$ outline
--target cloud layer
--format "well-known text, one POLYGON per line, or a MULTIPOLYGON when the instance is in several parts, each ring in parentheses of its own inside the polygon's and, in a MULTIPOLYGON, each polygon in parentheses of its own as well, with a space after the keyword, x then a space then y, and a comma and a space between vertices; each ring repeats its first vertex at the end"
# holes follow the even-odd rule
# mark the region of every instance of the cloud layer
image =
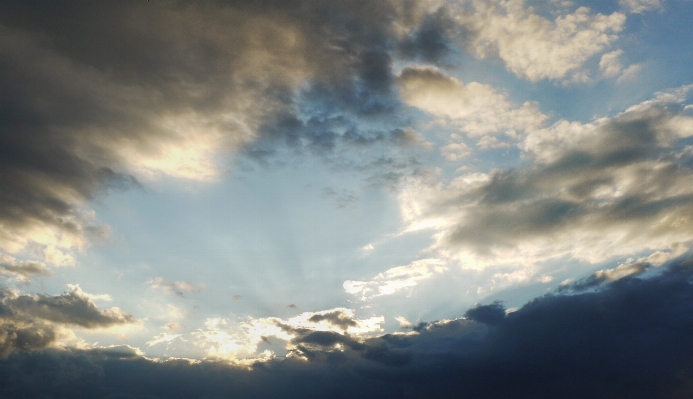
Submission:
POLYGON ((565 255, 594 264, 619 256, 631 256, 645 250, 671 249, 693 239, 691 222, 693 175, 690 165, 690 147, 685 140, 693 135, 693 119, 682 104, 689 86, 675 91, 659 94, 656 98, 633 107, 614 117, 598 119, 588 124, 560 121, 547 128, 530 130, 521 145, 530 163, 525 167, 495 170, 488 174, 470 173, 454 179, 446 188, 437 179, 419 180, 401 196, 403 211, 412 221, 412 225, 440 226, 442 234, 437 236, 437 248, 462 259, 471 254, 481 259, 520 259, 527 264, 565 255))
MULTIPOLYGON (((58 397, 171 397, 195 396, 220 397, 233 395, 263 398, 345 396, 389 398, 407 396, 438 398, 459 397, 490 398, 582 398, 586 397, 681 398, 691 395, 693 376, 693 355, 688 344, 693 328, 690 311, 693 306, 692 266, 690 257, 686 256, 671 262, 654 275, 646 277, 627 276, 611 282, 602 281, 585 290, 576 287, 570 294, 554 294, 534 299, 520 309, 506 314, 501 303, 479 306, 468 311, 465 318, 416 325, 411 333, 364 338, 354 336, 339 328, 335 331, 306 331, 293 339, 301 356, 282 359, 265 359, 250 368, 231 366, 222 362, 176 360, 154 361, 144 358, 131 348, 121 347, 86 350, 51 350, 18 353, 0 362, 0 391, 7 398, 47 395, 58 397)), ((334 317, 330 313, 322 315, 326 320, 334 317)))
MULTIPOLYGON (((105 191, 136 186, 142 181, 166 175, 181 179, 208 180, 216 178, 226 167, 220 156, 243 150, 252 157, 272 153, 277 144, 319 152, 333 148, 336 142, 362 144, 381 140, 407 142, 406 130, 391 128, 362 132, 355 120, 389 112, 398 104, 392 93, 391 49, 424 22, 426 11, 414 2, 408 5, 387 1, 366 5, 356 0, 330 5, 311 2, 264 1, 260 3, 232 1, 182 5, 167 2, 76 5, 40 7, 23 2, 4 2, 0 9, 0 121, 3 127, 0 137, 0 250, 13 253, 28 249, 57 266, 75 263, 73 253, 109 231, 84 204, 105 191)), ((412 56, 426 43, 409 45, 412 56)))
POLYGON ((552 21, 537 14, 525 4, 525 0, 512 0, 508 1, 473 1, 471 9, 461 13, 457 18, 457 22, 474 34, 474 40, 470 46, 480 58, 495 54, 502 59, 507 69, 516 75, 534 82, 544 79, 559 80, 572 73, 572 80, 583 80, 587 77, 581 68, 589 58, 602 52, 618 39, 618 34, 623 28, 626 18, 623 13, 614 13, 610 15, 594 14, 586 7, 580 7, 572 13, 558 16, 552 21))
POLYGON ((137 319, 116 307, 100 311, 90 298, 89 294, 84 293, 79 286, 72 286, 71 290, 57 296, 41 295, 20 295, 4 288, 0 289, 0 356, 5 356, 17 349, 23 350, 40 349, 50 345, 67 333, 63 327, 75 326, 90 329, 100 329, 135 323, 137 319))

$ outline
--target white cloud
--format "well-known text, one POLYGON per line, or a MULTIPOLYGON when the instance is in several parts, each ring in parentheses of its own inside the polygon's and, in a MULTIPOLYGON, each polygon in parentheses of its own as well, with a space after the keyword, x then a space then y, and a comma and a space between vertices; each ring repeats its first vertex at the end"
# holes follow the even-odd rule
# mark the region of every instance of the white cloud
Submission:
POLYGON ((198 292, 207 288, 205 285, 194 285, 188 282, 182 281, 167 281, 160 277, 157 277, 146 282, 152 288, 161 290, 170 294, 174 294, 178 296, 184 297, 186 293, 193 293, 198 292))
POLYGON ((632 81, 636 78, 642 68, 640 64, 634 64, 626 68, 621 75, 617 80, 617 83, 622 83, 632 81))
POLYGON ((35 261, 18 260, 10 255, 0 253, 0 276, 9 277, 20 282, 29 282, 33 277, 40 276, 49 276, 53 274, 51 270, 47 268, 44 263, 35 261))
POLYGON ((92 301, 101 301, 108 302, 113 300, 110 294, 91 294, 84 292, 78 284, 67 284, 68 288, 77 295, 83 298, 87 298, 92 301))
POLYGON ((399 324, 400 328, 411 328, 412 326, 411 322, 409 322, 406 318, 399 316, 397 317, 395 317, 395 319, 399 324))
POLYGON ((288 319, 284 319, 276 317, 258 318, 250 318, 246 321, 238 324, 222 318, 211 318, 206 320, 205 329, 199 329, 192 334, 197 339, 196 345, 207 349, 207 358, 218 358, 240 363, 263 359, 273 356, 273 352, 258 353, 258 345, 263 342, 277 344, 281 343, 282 348, 289 351, 295 348, 293 340, 317 331, 336 333, 354 338, 367 337, 383 332, 381 325, 384 321, 383 316, 375 316, 365 319, 357 318, 353 310, 344 308, 336 308, 317 312, 305 312, 288 319))
POLYGON ((509 143, 505 141, 500 141, 496 136, 485 135, 477 142, 477 146, 482 149, 491 149, 506 148, 511 147, 509 143))
POLYGON ((533 13, 532 9, 525 7, 524 0, 510 0, 506 1, 475 1, 471 11, 461 13, 458 17, 459 24, 475 33, 471 46, 478 57, 484 58, 490 55, 498 55, 505 63, 507 69, 517 75, 534 82, 544 79, 557 80, 565 78, 568 74, 577 72, 589 58, 602 52, 618 39, 617 33, 621 31, 625 22, 625 15, 621 13, 614 13, 610 15, 592 14, 588 8, 581 7, 571 14, 559 16, 553 21, 533 13))
POLYGON ((393 294, 402 290, 416 286, 420 281, 425 280, 443 272, 448 269, 440 259, 424 259, 415 261, 408 265, 391 268, 367 281, 356 281, 348 280, 343 283, 343 287, 347 293, 360 297, 361 300, 366 300, 374 297, 393 294))
POLYGON ((608 78, 613 77, 619 74, 622 69, 622 65, 619 59, 619 57, 623 54, 623 50, 616 50, 611 52, 603 54, 600 60, 599 65, 603 75, 608 78))
POLYGON ((551 283, 554 279, 554 277, 549 275, 543 275, 539 277, 539 281, 544 284, 546 284, 551 283))
POLYGON ((123 160, 127 160, 126 168, 138 177, 146 179, 155 179, 162 175, 192 180, 207 181, 215 179, 223 171, 221 156, 231 149, 235 149, 252 140, 255 135, 247 124, 233 114, 209 116, 204 116, 192 113, 164 116, 153 122, 160 132, 156 139, 143 148, 118 142, 113 148, 123 160))
MULTIPOLYGON (((483 269, 490 266, 508 268, 508 272, 499 272, 491 277, 497 287, 528 281, 538 273, 537 264, 553 259, 568 258, 592 264, 645 252, 665 251, 693 240, 693 172, 688 165, 693 155, 693 147, 680 144, 679 139, 693 137, 693 118, 682 111, 686 94, 693 87, 687 87, 657 94, 655 98, 632 107, 620 114, 586 123, 560 121, 549 127, 529 131, 521 146, 528 164, 521 168, 463 175, 445 184, 440 179, 440 173, 408 179, 399 196, 402 215, 409 224, 403 231, 414 231, 424 226, 433 230, 435 243, 431 249, 445 258, 458 260, 465 268, 483 269)), ((366 297, 378 294, 382 284, 374 281, 350 283, 348 290, 366 297)))
POLYGON ((530 102, 525 102, 522 106, 518 107, 511 103, 504 94, 498 93, 492 86, 473 82, 464 84, 455 78, 447 75, 433 67, 410 67, 403 70, 399 76, 400 95, 408 104, 414 106, 438 117, 446 118, 463 132, 471 136, 482 136, 487 134, 515 130, 521 131, 539 126, 547 118, 538 109, 537 104, 530 102))
POLYGON ((619 0, 619 5, 623 8, 628 12, 641 14, 646 11, 650 11, 655 10, 662 8, 662 4, 660 0, 619 0))
POLYGON ((153 340, 148 341, 147 344, 149 347, 162 343, 170 344, 173 340, 180 338, 181 340, 182 334, 177 334, 161 333, 156 336, 151 339, 153 340))
POLYGON ((465 143, 457 142, 451 142, 441 147, 441 154, 446 160, 453 161, 457 161, 462 159, 466 157, 471 153, 471 149, 465 143))
POLYGON ((478 292, 486 292, 498 289, 501 289, 529 282, 535 275, 536 271, 531 266, 507 272, 497 272, 492 275, 489 284, 481 288, 478 292))

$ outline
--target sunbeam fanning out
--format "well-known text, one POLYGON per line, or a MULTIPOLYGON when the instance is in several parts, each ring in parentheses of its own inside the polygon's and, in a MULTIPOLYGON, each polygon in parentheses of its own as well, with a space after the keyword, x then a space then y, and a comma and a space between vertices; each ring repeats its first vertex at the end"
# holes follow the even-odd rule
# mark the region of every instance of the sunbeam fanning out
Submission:
POLYGON ((0 398, 291 398, 295 397, 432 398, 693 398, 693 264, 693 68, 693 2, 686 0, 373 0, 268 0, 33 2, 9 0, 0 3, 0 398))

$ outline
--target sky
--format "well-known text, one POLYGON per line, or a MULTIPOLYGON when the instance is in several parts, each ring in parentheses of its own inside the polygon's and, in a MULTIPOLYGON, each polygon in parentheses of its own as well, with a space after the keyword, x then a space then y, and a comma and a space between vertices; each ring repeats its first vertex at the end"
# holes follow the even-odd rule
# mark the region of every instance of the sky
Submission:
POLYGON ((379 0, 278 0, 39 2, 9 0, 0 3, 0 391, 3 397, 105 398, 338 397, 415 398, 687 398, 693 396, 693 108, 693 2, 686 0, 379 0))

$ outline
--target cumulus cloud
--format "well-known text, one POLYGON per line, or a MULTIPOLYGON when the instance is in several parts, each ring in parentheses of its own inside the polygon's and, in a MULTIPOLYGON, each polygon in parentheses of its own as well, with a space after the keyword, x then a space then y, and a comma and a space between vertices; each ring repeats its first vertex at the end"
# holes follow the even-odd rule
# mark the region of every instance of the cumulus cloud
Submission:
POLYGON ((249 364, 259 357, 271 359, 275 352, 279 350, 299 355, 302 351, 299 346, 322 342, 316 337, 330 337, 328 346, 341 342, 354 342, 382 331, 381 325, 384 321, 383 317, 374 316, 367 319, 357 318, 353 310, 344 308, 337 308, 316 312, 304 312, 292 318, 284 319, 275 317, 261 318, 251 318, 239 325, 234 324, 223 318, 211 318, 206 320, 204 329, 199 329, 192 334, 197 340, 194 344, 206 349, 208 358, 224 359, 238 363, 249 364), (258 347, 263 343, 272 344, 270 338, 279 345, 258 354, 258 347))
POLYGON ((155 278, 150 280, 147 283, 151 288, 163 291, 164 292, 182 297, 184 297, 186 293, 195 293, 207 289, 206 285, 195 285, 191 283, 183 281, 167 281, 160 277, 155 278))
POLYGON ((2 298, 3 305, 17 312, 36 318, 60 324, 74 325, 90 329, 99 328, 105 328, 117 325, 136 323, 136 318, 116 307, 100 311, 90 298, 77 286, 73 286, 71 290, 56 296, 43 295, 39 294, 33 295, 18 295, 11 291, 4 291, 2 298))
POLYGON ((500 302, 476 306, 459 319, 421 323, 405 334, 388 334, 359 339, 333 331, 306 331, 293 338, 298 355, 272 358, 238 366, 214 360, 192 362, 186 359, 146 360, 135 348, 54 349, 18 353, 0 362, 0 392, 8 397, 77 396, 86 393, 91 397, 107 397, 230 396, 234 395, 260 398, 346 396, 373 398, 411 396, 435 398, 465 397, 486 398, 613 398, 615 392, 620 396, 639 398, 653 397, 669 399, 690 397, 693 365, 693 352, 688 341, 693 331, 690 310, 693 305, 692 264, 689 255, 669 261, 659 273, 648 277, 630 275, 608 283, 600 283, 589 290, 541 296, 509 313, 500 302))
POLYGON ((603 54, 600 60, 599 65, 602 72, 605 77, 613 77, 619 74, 622 69, 622 65, 619 59, 619 57, 623 54, 623 50, 616 50, 611 52, 603 54))
POLYGON ((13 257, 5 254, 0 253, 0 276, 9 277, 21 282, 28 282, 31 278, 41 276, 49 276, 53 274, 51 270, 47 268, 44 263, 35 261, 20 261, 13 257))
POLYGON ((362 300, 371 299, 378 296, 391 295, 397 292, 405 289, 409 289, 417 285, 420 281, 428 279, 447 270, 447 267, 443 261, 439 259, 425 259, 416 261, 408 265, 391 268, 377 275, 370 280, 366 281, 356 281, 348 280, 343 283, 343 287, 347 293, 358 296, 362 300))
MULTIPOLYGON (((511 103, 506 96, 498 92, 492 86, 474 82, 465 84, 433 67, 408 67, 401 72, 398 79, 400 90, 400 94, 407 104, 414 106, 434 115, 448 120, 463 132, 471 136, 482 136, 486 134, 518 130, 522 131, 539 126, 547 117, 539 111, 537 104, 528 101, 519 107, 511 103)), ((449 154, 460 153, 459 149, 454 150, 449 149, 449 154)))
POLYGON ((16 350, 40 349, 54 344, 61 338, 66 336, 70 333, 65 330, 65 326, 77 326, 89 329, 100 329, 135 323, 137 319, 116 307, 103 310, 99 310, 86 293, 77 286, 71 286, 71 290, 61 295, 52 296, 46 295, 22 295, 5 288, 0 288, 0 356, 6 356, 16 350))
POLYGON ((446 186, 435 178, 419 179, 400 195, 403 215, 415 226, 438 226, 437 248, 472 266, 500 261, 527 266, 554 257, 566 256, 595 264, 618 256, 630 256, 646 251, 666 250, 693 240, 693 225, 689 216, 693 210, 693 175, 690 158, 691 148, 682 140, 693 136, 693 119, 683 109, 682 103, 690 86, 660 95, 613 117, 600 118, 590 123, 560 121, 549 127, 529 132, 522 145, 528 165, 518 169, 498 169, 488 173, 470 173, 454 179, 446 186))
POLYGON ((618 34, 623 28, 626 18, 624 14, 616 12, 610 15, 594 14, 587 7, 580 7, 572 13, 559 16, 552 21, 534 13, 532 9, 525 6, 524 0, 511 0, 507 1, 474 1, 472 7, 456 16, 458 23, 474 34, 470 46, 471 51, 481 58, 496 55, 502 59, 507 69, 516 75, 534 82, 544 79, 561 80, 572 74, 579 78, 580 70, 588 59, 602 52, 618 39, 618 34))
POLYGON ((447 160, 450 161, 458 161, 465 158, 472 153, 471 148, 462 142, 451 142, 440 148, 441 155, 447 160))

